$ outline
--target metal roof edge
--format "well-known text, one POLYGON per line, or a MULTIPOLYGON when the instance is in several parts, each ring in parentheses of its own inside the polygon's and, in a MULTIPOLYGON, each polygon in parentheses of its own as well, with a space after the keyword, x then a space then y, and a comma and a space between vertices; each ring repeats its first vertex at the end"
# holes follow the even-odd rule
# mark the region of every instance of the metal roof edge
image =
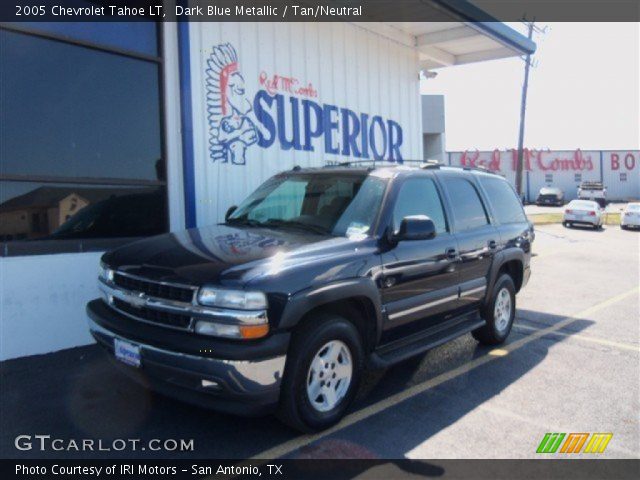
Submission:
POLYGON ((526 37, 483 10, 466 0, 430 0, 434 3, 456 16, 467 22, 473 23, 475 27, 499 41, 523 54, 533 54, 536 49, 536 43, 526 37))

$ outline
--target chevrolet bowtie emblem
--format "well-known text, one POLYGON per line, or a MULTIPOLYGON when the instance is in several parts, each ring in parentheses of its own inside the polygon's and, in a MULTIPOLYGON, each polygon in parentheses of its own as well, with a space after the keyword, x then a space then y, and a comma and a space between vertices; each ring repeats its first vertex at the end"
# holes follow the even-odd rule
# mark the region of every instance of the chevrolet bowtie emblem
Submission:
POLYGON ((128 303, 137 308, 141 308, 145 306, 146 304, 146 298, 144 293, 139 293, 135 294, 129 294, 127 298, 128 303))

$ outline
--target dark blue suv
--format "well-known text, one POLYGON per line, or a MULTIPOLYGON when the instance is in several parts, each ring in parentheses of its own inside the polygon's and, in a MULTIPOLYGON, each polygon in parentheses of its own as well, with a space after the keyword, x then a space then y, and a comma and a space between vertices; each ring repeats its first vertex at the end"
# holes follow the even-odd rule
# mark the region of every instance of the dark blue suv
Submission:
POLYGON ((324 429, 339 421, 355 395, 363 370, 391 365, 469 332, 483 344, 499 344, 508 337, 515 317, 516 294, 528 281, 533 230, 513 189, 501 176, 478 170, 426 164, 419 167, 360 168, 347 165, 316 169, 295 169, 273 176, 237 207, 230 207, 224 223, 148 238, 104 254, 99 283, 104 296, 87 304, 91 333, 125 371, 153 389, 181 400, 241 414, 276 412, 287 423, 305 432, 324 429))

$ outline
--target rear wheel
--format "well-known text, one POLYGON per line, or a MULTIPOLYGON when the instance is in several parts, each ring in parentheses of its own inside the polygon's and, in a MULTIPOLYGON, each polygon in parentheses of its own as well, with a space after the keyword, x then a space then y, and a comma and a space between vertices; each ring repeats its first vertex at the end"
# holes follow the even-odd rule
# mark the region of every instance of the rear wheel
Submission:
POLYGON ((364 364, 364 351, 359 333, 353 324, 346 319, 337 315, 321 314, 309 319, 299 332, 295 331, 288 357, 282 387, 278 416, 285 423, 303 432, 311 432, 325 429, 340 421, 356 394, 364 364))
POLYGON ((516 303, 515 296, 515 285, 510 275, 506 274, 502 274, 497 280, 491 297, 483 309, 481 313, 486 322, 484 326, 477 329, 472 332, 475 339, 484 344, 489 345, 496 345, 504 342, 508 336, 511 330, 515 316, 516 303))

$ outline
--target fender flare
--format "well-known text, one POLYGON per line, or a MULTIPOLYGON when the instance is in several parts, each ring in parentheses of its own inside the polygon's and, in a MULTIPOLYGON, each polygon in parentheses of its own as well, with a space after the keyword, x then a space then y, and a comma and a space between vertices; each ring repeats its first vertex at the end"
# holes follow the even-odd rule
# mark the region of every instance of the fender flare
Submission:
POLYGON ((375 342, 378 343, 382 330, 382 305, 378 287, 370 277, 341 280, 324 285, 303 290, 290 297, 283 311, 278 327, 287 330, 296 326, 306 313, 325 304, 357 297, 364 297, 373 303, 375 314, 375 342))
POLYGON ((525 263, 525 255, 522 250, 514 248, 500 252, 495 256, 489 275, 489 280, 487 292, 486 291, 485 301, 490 298, 493 294, 494 287, 497 280, 498 273, 501 267, 506 263, 513 260, 519 261, 524 269, 525 263))

